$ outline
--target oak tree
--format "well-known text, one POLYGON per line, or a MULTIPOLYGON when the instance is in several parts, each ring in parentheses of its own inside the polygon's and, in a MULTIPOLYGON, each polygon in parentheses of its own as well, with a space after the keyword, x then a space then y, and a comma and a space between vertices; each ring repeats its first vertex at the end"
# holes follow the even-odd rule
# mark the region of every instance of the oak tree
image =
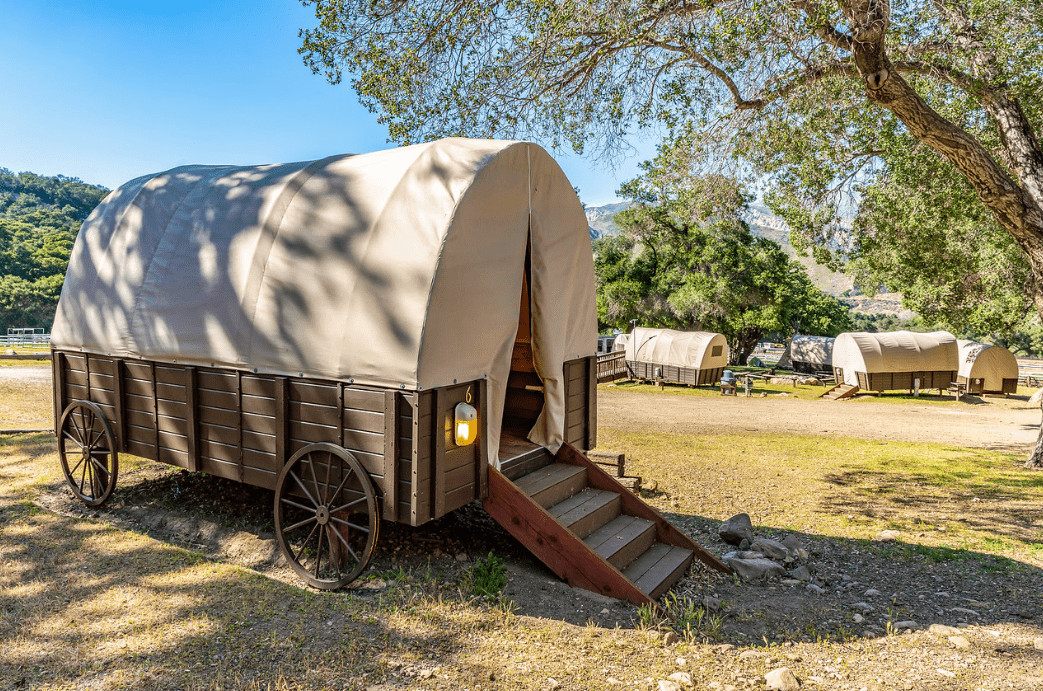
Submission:
MULTIPOLYGON (((314 7, 318 25, 301 32, 304 61, 332 83, 349 74, 363 102, 379 114, 394 140, 408 142, 448 135, 528 137, 604 154, 618 153, 636 128, 657 127, 667 142, 683 142, 695 166, 736 165, 734 172, 765 181, 765 200, 789 222, 794 240, 828 262, 859 258, 869 273, 892 266, 920 266, 904 285, 922 288, 923 300, 955 313, 986 304, 988 293, 1014 281, 1023 288, 1020 306, 1043 314, 1043 152, 1039 139, 1043 114, 1043 8, 1037 0, 467 0, 367 0, 303 0, 314 7), (927 230, 913 224, 925 203, 948 208, 972 205, 950 229, 941 217, 927 230), (943 288, 941 278, 924 283, 918 276, 951 266, 943 283, 966 283, 967 290, 943 288), (938 232, 946 239, 945 253, 934 252, 938 232), (1009 273, 995 263, 1014 257, 1009 273), (880 246, 896 252, 873 255, 880 246), (887 238, 905 236, 898 245, 887 238)), ((1043 468, 1043 433, 1032 460, 1043 468)), ((1013 310, 1018 295, 1007 289, 1013 310)))

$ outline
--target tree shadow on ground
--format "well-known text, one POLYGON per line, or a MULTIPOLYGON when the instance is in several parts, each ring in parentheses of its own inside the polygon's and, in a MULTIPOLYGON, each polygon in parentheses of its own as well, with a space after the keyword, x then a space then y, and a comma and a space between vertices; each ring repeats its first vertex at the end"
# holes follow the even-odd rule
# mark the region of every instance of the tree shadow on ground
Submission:
MULTIPOLYGON (((451 599, 457 588, 412 587, 418 580, 383 581, 365 590, 322 594, 225 563, 219 556, 187 550, 173 542, 151 539, 144 530, 121 530, 118 509, 84 509, 80 515, 54 513, 39 507, 47 494, 71 494, 64 485, 47 480, 58 464, 50 434, 0 438, 0 553, 5 566, 0 571, 0 648, 0 688, 84 686, 114 688, 216 688, 225 684, 242 687, 268 682, 284 688, 357 688, 390 677, 389 660, 441 659, 467 641, 476 618, 454 611, 451 599)), ((213 516, 233 515, 241 505, 233 499, 216 497, 213 516)), ((214 483, 214 490, 225 490, 223 483, 214 483)))

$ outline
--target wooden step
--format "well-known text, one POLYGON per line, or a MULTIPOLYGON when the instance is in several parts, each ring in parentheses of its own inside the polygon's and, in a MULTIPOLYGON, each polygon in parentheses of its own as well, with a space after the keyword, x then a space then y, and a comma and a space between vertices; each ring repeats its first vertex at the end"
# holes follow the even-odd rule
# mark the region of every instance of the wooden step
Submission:
POLYGON ((511 481, 496 469, 489 469, 489 495, 483 501, 483 507, 502 526, 567 583, 638 605, 660 606, 656 601, 677 581, 695 558, 717 571, 731 573, 729 568, 675 527, 660 514, 568 444, 563 444, 552 463, 511 481))
POLYGON ((584 540, 595 552, 618 569, 622 570, 652 546, 655 535, 655 526, 653 522, 633 516, 621 515, 592 533, 584 540))
POLYGON ((659 543, 655 543, 629 566, 622 573, 643 592, 647 593, 651 599, 656 600, 670 588, 682 575, 692 560, 694 554, 691 550, 659 543))
POLYGON ((821 398, 826 398, 832 400, 837 400, 850 397, 859 391, 859 387, 854 385, 849 385, 842 383, 840 383, 829 389, 819 396, 821 398))
POLYGON ((579 538, 584 538, 595 530, 600 528, 621 514, 621 496, 612 492, 587 488, 567 499, 549 508, 548 512, 579 538))
POLYGON ((557 504, 572 496, 587 486, 587 470, 581 466, 553 463, 515 480, 515 484, 535 502, 544 508, 548 508, 557 504))

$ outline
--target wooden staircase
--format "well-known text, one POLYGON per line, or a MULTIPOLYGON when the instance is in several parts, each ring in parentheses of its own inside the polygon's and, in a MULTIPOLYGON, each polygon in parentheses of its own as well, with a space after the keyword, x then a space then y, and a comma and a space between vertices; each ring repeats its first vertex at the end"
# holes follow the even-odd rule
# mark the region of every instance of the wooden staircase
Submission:
POLYGON ((565 443, 554 458, 544 448, 530 453, 522 463, 514 463, 502 473, 490 468, 489 495, 483 502, 484 509, 558 576, 573 586, 637 604, 653 604, 680 578, 695 557, 718 572, 731 573, 727 567, 570 445, 565 443))
POLYGON ((859 391, 859 387, 856 385, 852 385, 841 383, 834 386, 819 396, 821 398, 826 398, 832 400, 837 400, 849 398, 859 391))

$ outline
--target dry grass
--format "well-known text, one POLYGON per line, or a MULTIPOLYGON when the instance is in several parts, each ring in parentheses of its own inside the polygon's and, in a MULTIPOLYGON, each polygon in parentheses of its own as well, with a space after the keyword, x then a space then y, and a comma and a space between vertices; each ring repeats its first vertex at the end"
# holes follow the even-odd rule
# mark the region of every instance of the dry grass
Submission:
POLYGON ((939 444, 872 441, 778 434, 680 435, 601 428, 598 444, 630 455, 629 472, 658 480, 658 493, 651 499, 668 511, 723 520, 740 511, 748 512, 760 524, 849 539, 872 539, 880 530, 903 530, 912 544, 994 554, 1043 566, 1043 518, 1037 509, 1043 502, 1043 474, 1024 471, 1021 457, 986 450, 951 447, 939 444))
MULTIPOLYGON (((803 678, 823 672, 825 663, 859 688, 873 684, 880 672, 902 674, 928 653, 949 654, 948 643, 902 636, 843 643, 799 644, 787 649, 765 648, 764 656, 746 660, 690 640, 667 647, 655 628, 605 629, 519 615, 509 601, 474 598, 460 582, 441 578, 418 566, 385 575, 390 587, 373 595, 313 593, 92 518, 70 518, 41 510, 34 500, 62 481, 51 436, 46 434, 0 437, 0 689, 244 689, 255 691, 310 689, 547 689, 554 678, 564 689, 652 689, 671 672, 687 671, 699 689, 714 681, 745 687, 783 663, 803 678)), ((914 444, 896 444, 774 435, 685 437, 603 428, 601 446, 628 451, 635 472, 658 480, 661 491, 650 499, 666 512, 721 519, 737 510, 748 510, 759 524, 797 527, 807 532, 862 540, 886 526, 924 533, 913 544, 928 547, 950 543, 1039 565, 1041 476, 1017 471, 1016 459, 999 453, 914 444), (917 502, 909 502, 909 483, 917 483, 917 502)), ((0 409, 31 419, 49 409, 49 391, 0 388, 0 409)), ((973 674, 952 682, 947 678, 927 679, 916 688, 977 688, 983 676, 973 674)), ((1005 657, 1003 670, 1032 670, 1033 657, 1005 657)), ((128 469, 143 461, 121 457, 128 469)))

